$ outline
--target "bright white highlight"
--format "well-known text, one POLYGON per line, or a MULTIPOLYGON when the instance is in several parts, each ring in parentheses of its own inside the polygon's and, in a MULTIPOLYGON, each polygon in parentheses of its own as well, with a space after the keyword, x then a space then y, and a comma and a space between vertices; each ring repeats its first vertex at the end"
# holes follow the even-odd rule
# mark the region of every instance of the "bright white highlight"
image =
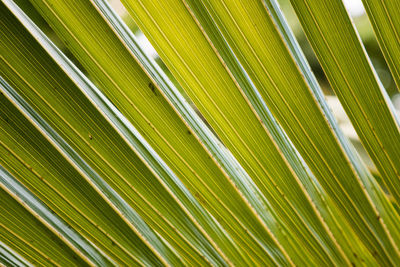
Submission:
POLYGON ((343 0, 343 2, 351 16, 354 17, 358 17, 364 14, 365 12, 365 10, 361 0, 343 0))
POLYGON ((137 41, 139 45, 143 50, 144 53, 148 56, 154 59, 157 57, 158 57, 158 55, 156 51, 153 47, 149 41, 142 32, 140 32, 135 35, 137 41))

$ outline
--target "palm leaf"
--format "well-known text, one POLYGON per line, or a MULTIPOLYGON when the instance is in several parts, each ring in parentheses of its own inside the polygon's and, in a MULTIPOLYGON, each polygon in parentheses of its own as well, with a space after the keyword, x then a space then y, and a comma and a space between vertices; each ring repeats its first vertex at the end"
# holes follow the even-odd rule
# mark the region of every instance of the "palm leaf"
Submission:
MULTIPOLYGON (((144 53, 135 36, 106 1, 2 0, 0 7, 0 199, 0 262, 7 265, 108 266, 120 265, 137 266, 240 266, 265 265, 304 266, 397 265, 400 261, 400 241, 397 187, 399 179, 399 123, 393 108, 340 1, 293 1, 293 6, 327 76, 350 118, 364 146, 376 165, 385 187, 381 188, 340 129, 325 101, 322 91, 276 1, 212 0, 199 1, 185 0, 122 0, 129 13, 155 48, 168 69, 169 75, 144 53), (54 29, 56 44, 67 46, 80 71, 35 24, 54 29), (34 24, 20 8, 33 15, 34 24)), ((397 14, 387 6, 396 6, 395 1, 384 2, 364 0, 379 42, 396 82, 397 14)))
POLYGON ((343 5, 337 1, 326 3, 320 3, 316 4, 311 1, 302 1, 293 5, 307 35, 324 69, 331 84, 354 126, 364 146, 380 172, 387 187, 398 203, 400 199, 397 188, 400 184, 400 139, 399 122, 393 107, 386 92, 380 82, 352 25, 343 5), (323 15, 328 10, 334 12, 336 16, 328 17, 323 15), (328 34, 323 32, 329 27, 336 29, 328 34), (351 64, 342 64, 345 62, 351 62, 351 64), (304 22, 307 16, 308 21, 304 22))
POLYGON ((380 0, 364 0, 363 2, 378 40, 380 46, 388 64, 394 80, 397 86, 397 90, 400 86, 400 16, 397 11, 400 9, 400 3, 395 0, 384 1, 380 0))

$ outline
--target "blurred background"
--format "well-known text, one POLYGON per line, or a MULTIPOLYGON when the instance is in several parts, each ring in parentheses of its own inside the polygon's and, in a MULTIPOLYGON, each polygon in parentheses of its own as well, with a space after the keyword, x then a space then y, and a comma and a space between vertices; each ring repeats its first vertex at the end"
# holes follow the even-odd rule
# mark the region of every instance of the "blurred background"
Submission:
MULTIPOLYGON (((306 57, 325 95, 327 101, 345 135, 349 137, 365 162, 375 175, 377 175, 375 167, 360 143, 358 137, 342 107, 332 91, 321 67, 303 32, 299 22, 290 4, 290 0, 278 0, 280 6, 306 57)), ((390 97, 399 115, 400 115, 400 96, 394 82, 377 42, 371 25, 366 14, 361 0, 342 0, 347 9, 360 36, 373 65, 382 83, 390 97)), ((144 51, 158 63, 176 85, 180 89, 179 85, 158 56, 157 53, 129 15, 119 0, 109 0, 110 4, 122 18, 131 29, 137 38, 144 51)), ((82 69, 80 65, 57 37, 46 23, 34 9, 27 0, 15 0, 32 19, 59 47, 68 56, 82 69)), ((186 96, 182 90, 180 91, 186 96)))

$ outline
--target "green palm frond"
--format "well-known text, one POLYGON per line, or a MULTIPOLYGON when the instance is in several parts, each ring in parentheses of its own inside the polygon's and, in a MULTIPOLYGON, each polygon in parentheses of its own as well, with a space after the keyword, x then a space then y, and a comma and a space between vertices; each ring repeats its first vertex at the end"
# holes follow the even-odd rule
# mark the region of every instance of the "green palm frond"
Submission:
MULTIPOLYGON (((0 8, 0 263, 9 266, 353 266, 396 266, 400 264, 400 134, 399 119, 341 0, 292 0, 291 4, 331 86, 344 108, 362 144, 379 172, 374 177, 340 128, 328 106, 321 88, 289 25, 275 0, 121 0, 127 11, 156 50, 169 74, 144 52, 136 37, 106 0, 1 0, 0 8), (46 35, 24 11, 31 11, 42 28, 48 24, 54 33, 46 35)), ((399 37, 397 1, 363 0, 377 38, 395 82, 399 85, 399 37)))

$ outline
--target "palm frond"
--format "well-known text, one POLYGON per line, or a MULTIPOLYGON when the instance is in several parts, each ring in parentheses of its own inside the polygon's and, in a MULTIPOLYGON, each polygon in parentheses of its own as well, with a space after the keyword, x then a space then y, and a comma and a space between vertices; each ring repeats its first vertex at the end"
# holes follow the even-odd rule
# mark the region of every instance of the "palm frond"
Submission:
MULTIPOLYGON (((0 12, 0 263, 7 265, 108 266, 373 266, 397 266, 400 262, 399 198, 400 146, 399 121, 393 106, 341 1, 313 0, 290 1, 330 83, 379 173, 379 177, 373 176, 340 128, 326 102, 320 86, 276 0, 162 0, 121 0, 128 12, 154 47, 173 78, 144 52, 136 37, 106 0, 70 1, 40 0, 1 0, 0 12), (72 62, 20 8, 34 8, 35 23, 51 26, 58 44, 65 45, 73 57, 72 62)), ((398 38, 396 1, 363 0, 394 81, 399 85, 398 38)))

